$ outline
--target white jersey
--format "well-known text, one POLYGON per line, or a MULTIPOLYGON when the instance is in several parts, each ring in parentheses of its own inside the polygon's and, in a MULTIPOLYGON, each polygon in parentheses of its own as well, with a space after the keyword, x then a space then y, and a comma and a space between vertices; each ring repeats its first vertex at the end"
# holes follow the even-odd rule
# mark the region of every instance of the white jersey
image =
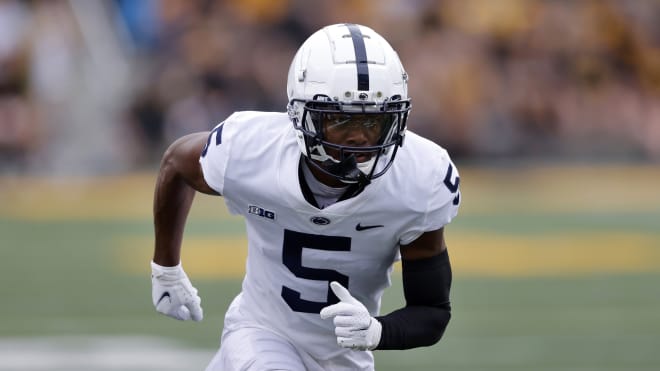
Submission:
POLYGON ((319 209, 307 202, 301 189, 299 178, 299 165, 301 156, 293 126, 285 113, 238 112, 214 129, 200 160, 206 182, 223 196, 230 212, 245 216, 248 241, 248 254, 242 292, 228 311, 225 326, 251 326, 265 328, 281 335, 317 359, 327 359, 351 351, 337 346, 332 320, 322 320, 319 315, 320 309, 333 303, 334 296, 329 289, 329 282, 337 281, 345 285, 354 297, 361 301, 373 316, 378 315, 383 291, 389 286, 392 266, 399 256, 399 246, 409 244, 424 232, 438 229, 449 223, 457 213, 460 197, 458 189, 458 174, 446 151, 439 146, 409 131, 391 168, 356 196, 319 209))

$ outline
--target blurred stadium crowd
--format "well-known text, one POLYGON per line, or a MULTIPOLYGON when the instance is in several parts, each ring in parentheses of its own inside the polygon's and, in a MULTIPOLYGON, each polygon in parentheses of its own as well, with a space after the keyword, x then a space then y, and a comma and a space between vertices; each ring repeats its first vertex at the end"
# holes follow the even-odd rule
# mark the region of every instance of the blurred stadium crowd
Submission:
POLYGON ((660 2, 653 0, 547 0, 345 0, 323 1, 291 0, 188 0, 38 1, 0 0, 0 173, 94 174, 153 168, 168 144, 182 134, 211 128, 235 110, 285 110, 287 68, 300 42, 323 25, 343 22, 364 23, 384 35, 399 52, 411 78, 410 92, 414 106, 409 128, 445 145, 456 157, 483 161, 541 159, 607 161, 611 160, 660 161, 660 21, 660 2))

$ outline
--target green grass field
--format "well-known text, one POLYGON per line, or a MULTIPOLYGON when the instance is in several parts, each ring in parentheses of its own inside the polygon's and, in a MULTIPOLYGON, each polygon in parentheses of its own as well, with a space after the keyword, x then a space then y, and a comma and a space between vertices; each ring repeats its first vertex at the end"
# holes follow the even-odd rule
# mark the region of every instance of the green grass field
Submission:
MULTIPOLYGON (((454 271, 453 318, 443 340, 435 346, 419 350, 376 352, 377 370, 660 370, 660 167, 549 167, 474 168, 461 166, 463 204, 458 218, 446 230, 454 271)), ((185 268, 202 295, 205 318, 201 323, 181 323, 157 314, 151 305, 148 263, 152 247, 151 204, 154 174, 141 174, 118 177, 61 179, 0 178, 0 370, 201 370, 217 348, 224 311, 239 288, 245 250, 242 220, 228 215, 222 200, 202 195, 196 199, 186 232, 183 256, 185 268)), ((384 312, 402 304, 400 278, 395 272, 394 285, 385 295, 384 312)))

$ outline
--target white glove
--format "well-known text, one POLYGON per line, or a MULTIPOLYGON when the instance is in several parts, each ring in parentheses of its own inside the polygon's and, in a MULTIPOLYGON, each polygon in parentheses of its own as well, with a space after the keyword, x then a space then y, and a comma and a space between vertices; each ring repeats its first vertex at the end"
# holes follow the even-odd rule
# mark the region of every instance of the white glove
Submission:
POLYGON ((177 266, 169 267, 161 266, 151 261, 152 276, 152 301, 157 311, 170 317, 180 320, 186 320, 201 321, 203 317, 203 311, 200 305, 201 300, 181 266, 181 262, 177 266))
POLYGON ((365 306, 351 295, 347 289, 337 282, 332 281, 330 286, 335 295, 339 298, 340 302, 326 307, 321 310, 320 315, 322 319, 327 319, 334 316, 333 321, 335 328, 335 333, 338 345, 342 347, 358 350, 372 350, 379 344, 382 330, 382 325, 378 320, 372 317, 365 306))

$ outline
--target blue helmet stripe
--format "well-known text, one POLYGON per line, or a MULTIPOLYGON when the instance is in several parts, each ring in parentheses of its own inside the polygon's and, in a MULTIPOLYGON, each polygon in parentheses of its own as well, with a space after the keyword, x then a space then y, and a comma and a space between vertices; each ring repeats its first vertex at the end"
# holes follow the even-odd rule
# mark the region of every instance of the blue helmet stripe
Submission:
POLYGON ((346 24, 350 32, 353 43, 356 58, 357 76, 357 91, 369 91, 369 74, 366 50, 364 39, 359 27, 354 24, 346 24))

